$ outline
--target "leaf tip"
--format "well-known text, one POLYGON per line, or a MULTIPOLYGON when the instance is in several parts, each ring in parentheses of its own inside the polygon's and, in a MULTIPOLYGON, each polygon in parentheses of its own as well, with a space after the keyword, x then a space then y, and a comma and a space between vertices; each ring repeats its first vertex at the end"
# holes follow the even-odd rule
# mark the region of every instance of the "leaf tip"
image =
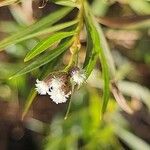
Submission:
POLYGON ((27 54, 24 59, 24 62, 26 62, 30 60, 31 58, 32 60, 31 54, 30 56, 30 52, 28 53, 27 54))
POLYGON ((21 120, 23 121, 26 114, 24 111, 21 116, 21 120))
POLYGON ((14 77, 12 76, 8 78, 10 80, 14 77))
POLYGON ((24 58, 24 62, 26 62, 30 60, 28 59, 30 58, 26 57, 24 58))
POLYGON ((8 79, 10 80, 18 76, 19 75, 13 74, 15 75, 10 76, 8 79))

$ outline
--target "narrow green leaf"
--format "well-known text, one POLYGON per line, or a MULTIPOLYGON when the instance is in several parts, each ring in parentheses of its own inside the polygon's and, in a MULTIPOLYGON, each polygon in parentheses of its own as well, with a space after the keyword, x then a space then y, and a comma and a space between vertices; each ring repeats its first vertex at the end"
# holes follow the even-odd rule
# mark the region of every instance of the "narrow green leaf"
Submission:
POLYGON ((46 64, 54 59, 64 52, 71 44, 72 41, 70 40, 71 41, 67 41, 62 44, 56 48, 52 50, 38 58, 34 61, 28 64, 22 69, 16 73, 11 77, 9 78, 11 79, 16 77, 27 73, 32 71, 33 70, 38 68, 44 65, 45 64, 46 64))
POLYGON ((21 41, 18 40, 22 38, 26 35, 30 36, 29 35, 29 34, 34 33, 37 31, 38 31, 43 28, 50 26, 58 21, 62 18, 72 10, 72 8, 66 7, 61 9, 60 9, 40 20, 29 26, 25 28, 21 31, 6 38, 0 42, 0 50, 3 50, 3 48, 11 44, 15 44, 21 41))
POLYGON ((85 69, 86 77, 88 78, 94 68, 95 67, 98 56, 96 52, 94 51, 92 38, 91 37, 88 25, 86 22, 87 36, 87 42, 86 55, 85 60, 83 66, 84 71, 85 69))
POLYGON ((86 52, 86 56, 84 61, 83 68, 86 68, 87 67, 92 56, 91 57, 93 50, 94 52, 93 47, 93 43, 91 38, 90 33, 88 29, 88 24, 86 24, 87 36, 87 41, 86 52))
POLYGON ((77 2, 73 2, 72 0, 53 0, 53 2, 59 5, 67 6, 74 7, 78 7, 77 2))
POLYGON ((59 41, 74 34, 74 32, 59 32, 61 33, 57 33, 53 35, 52 35, 49 37, 45 39, 40 42, 30 51, 29 52, 26 56, 24 60, 25 62, 30 60, 44 51, 54 44, 54 43, 59 41))
POLYGON ((87 27, 91 34, 91 38, 93 42, 93 49, 98 55, 100 59, 102 67, 102 73, 104 81, 103 90, 103 97, 102 114, 106 111, 106 110, 109 98, 109 70, 105 55, 105 49, 103 49, 102 44, 103 40, 102 42, 101 37, 102 36, 99 31, 100 29, 100 28, 96 22, 92 14, 91 15, 91 10, 89 8, 87 3, 85 1, 84 5, 85 7, 84 11, 85 9, 85 19, 87 26, 87 27))
POLYGON ((83 68, 85 71, 87 79, 90 75, 96 64, 96 63, 98 56, 96 53, 92 53, 92 55, 90 57, 88 64, 84 67, 83 68))
POLYGON ((36 90, 33 88, 30 93, 27 99, 27 103, 26 101, 22 115, 22 120, 23 120, 29 109, 33 101, 37 94, 36 90))
POLYGON ((97 29, 99 33, 100 36, 101 46, 105 53, 104 54, 106 58, 107 63, 109 67, 110 75, 112 78, 115 78, 116 70, 115 64, 112 56, 110 50, 109 46, 105 37, 102 29, 101 26, 96 23, 97 29))
POLYGON ((35 33, 30 34, 18 39, 17 38, 17 43, 22 41, 30 39, 36 37, 47 34, 51 34, 50 33, 58 31, 71 26, 76 24, 76 23, 79 21, 76 20, 72 21, 64 23, 59 24, 46 29, 39 31, 35 33))

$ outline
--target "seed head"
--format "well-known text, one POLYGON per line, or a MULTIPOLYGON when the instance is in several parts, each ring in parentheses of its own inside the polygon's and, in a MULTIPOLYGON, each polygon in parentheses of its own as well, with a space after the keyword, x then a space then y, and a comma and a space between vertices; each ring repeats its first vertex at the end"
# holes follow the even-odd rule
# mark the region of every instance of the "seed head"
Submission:
POLYGON ((51 74, 49 77, 42 81, 37 80, 36 89, 38 93, 42 95, 46 95, 46 94, 50 95, 50 97, 56 104, 61 103, 62 103, 66 102, 71 94, 71 85, 69 77, 67 73, 54 73, 56 74, 51 74), (44 94, 41 94, 42 93, 44 94))

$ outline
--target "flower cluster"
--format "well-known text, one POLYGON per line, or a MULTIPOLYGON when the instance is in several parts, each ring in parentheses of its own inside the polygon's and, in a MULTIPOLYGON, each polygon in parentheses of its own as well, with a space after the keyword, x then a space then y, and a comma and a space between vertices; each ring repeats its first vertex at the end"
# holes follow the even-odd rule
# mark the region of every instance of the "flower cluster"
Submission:
POLYGON ((78 67, 75 67, 71 69, 70 74, 71 77, 74 83, 80 86, 85 82, 86 78, 84 71, 79 69, 78 67))
POLYGON ((81 71, 80 70, 80 69, 76 67, 76 68, 71 69, 69 73, 63 73, 65 72, 51 74, 48 78, 42 81, 36 80, 37 83, 35 84, 37 92, 41 95, 46 95, 46 94, 50 95, 50 97, 56 104, 61 103, 65 103, 71 94, 71 85, 70 78, 76 85, 80 86, 82 85, 86 78, 85 74, 81 71))

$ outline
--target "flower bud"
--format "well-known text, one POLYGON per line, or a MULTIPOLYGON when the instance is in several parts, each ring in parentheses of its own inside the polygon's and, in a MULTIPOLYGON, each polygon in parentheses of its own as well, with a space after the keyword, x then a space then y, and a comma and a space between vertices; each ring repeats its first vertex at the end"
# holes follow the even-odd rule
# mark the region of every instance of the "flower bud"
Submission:
POLYGON ((85 82, 86 78, 86 76, 83 70, 81 70, 77 67, 73 67, 70 71, 70 75, 74 83, 75 83, 80 86, 85 82))

